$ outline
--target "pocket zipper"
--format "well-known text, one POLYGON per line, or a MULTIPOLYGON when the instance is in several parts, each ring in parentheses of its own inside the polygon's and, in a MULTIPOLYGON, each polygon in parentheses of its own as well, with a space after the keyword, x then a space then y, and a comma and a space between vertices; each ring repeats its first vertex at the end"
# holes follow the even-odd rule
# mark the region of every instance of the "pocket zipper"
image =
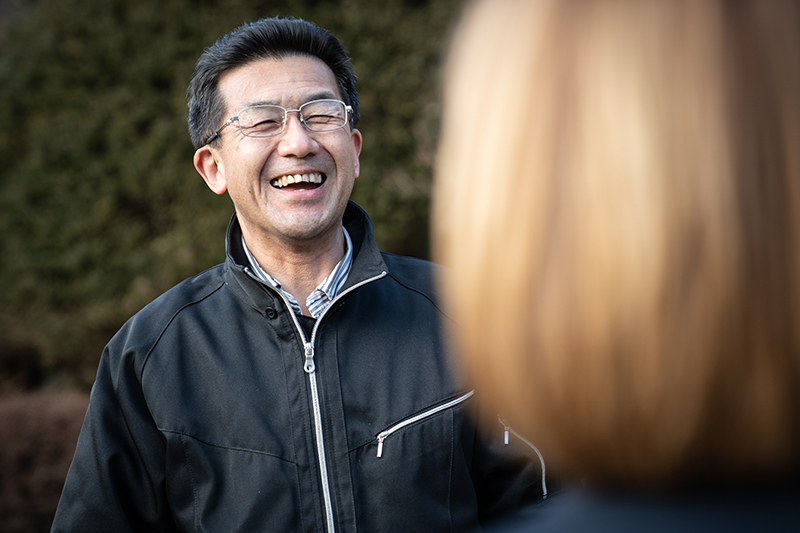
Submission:
POLYGON ((398 423, 377 435, 377 441, 378 445, 377 452, 377 458, 381 458, 383 452, 384 442, 386 438, 396 431, 425 418, 429 417, 451 407, 463 402, 469 398, 474 394, 474 389, 464 395, 440 405, 406 419, 398 423))

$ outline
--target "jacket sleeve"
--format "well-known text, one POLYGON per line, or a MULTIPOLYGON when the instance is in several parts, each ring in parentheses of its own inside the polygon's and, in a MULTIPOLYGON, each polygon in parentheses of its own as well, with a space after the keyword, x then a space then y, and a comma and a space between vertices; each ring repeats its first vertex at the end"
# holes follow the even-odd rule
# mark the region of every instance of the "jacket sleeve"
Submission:
POLYGON ((134 352, 114 354, 107 347, 101 359, 89 406, 53 523, 51 532, 105 532, 176 531, 167 503, 165 484, 165 444, 148 410, 142 390, 134 352))
POLYGON ((552 468, 548 470, 545 461, 531 445, 520 437, 497 416, 479 412, 476 427, 476 441, 473 461, 473 479, 478 500, 479 522, 484 526, 511 515, 522 512, 529 512, 557 492, 556 481, 553 475, 552 468))

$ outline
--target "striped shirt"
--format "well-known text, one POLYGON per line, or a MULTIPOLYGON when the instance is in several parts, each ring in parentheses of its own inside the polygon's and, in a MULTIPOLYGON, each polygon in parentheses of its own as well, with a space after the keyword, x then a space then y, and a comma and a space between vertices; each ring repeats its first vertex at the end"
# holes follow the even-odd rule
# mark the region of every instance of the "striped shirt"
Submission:
MULTIPOLYGON (((350 272, 353 260, 353 249, 351 239, 347 231, 343 228, 346 246, 345 254, 342 260, 335 266, 333 270, 306 299, 306 306, 314 319, 318 318, 334 299, 346 280, 350 272)), ((279 281, 264 271, 252 255, 242 236, 242 242, 244 250, 256 276, 263 282, 273 287, 284 295, 296 314, 302 314, 301 309, 295 297, 283 289, 279 281)))

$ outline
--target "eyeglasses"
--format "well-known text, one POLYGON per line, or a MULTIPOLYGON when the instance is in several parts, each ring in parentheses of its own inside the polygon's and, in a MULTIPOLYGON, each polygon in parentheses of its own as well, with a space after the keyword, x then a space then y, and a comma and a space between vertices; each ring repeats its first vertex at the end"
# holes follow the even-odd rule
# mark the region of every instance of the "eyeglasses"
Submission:
POLYGON ((349 115, 352 111, 352 107, 339 100, 331 99, 321 99, 308 102, 302 105, 297 109, 289 109, 276 105, 257 105, 242 109, 237 115, 230 118, 206 140, 206 144, 210 144, 218 138, 225 127, 236 121, 242 134, 251 137, 268 137, 277 135, 283 132, 288 120, 288 114, 296 112, 305 128, 313 132, 324 132, 337 130, 347 125, 349 115))

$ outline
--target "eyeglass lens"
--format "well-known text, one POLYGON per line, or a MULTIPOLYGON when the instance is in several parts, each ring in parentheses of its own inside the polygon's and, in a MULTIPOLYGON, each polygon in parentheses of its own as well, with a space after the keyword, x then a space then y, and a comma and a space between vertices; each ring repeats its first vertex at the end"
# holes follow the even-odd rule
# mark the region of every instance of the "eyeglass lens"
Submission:
MULTIPOLYGON (((261 105, 247 108, 241 111, 238 116, 239 127, 244 135, 255 137, 265 137, 279 134, 284 130, 286 111, 282 106, 270 105, 261 105)), ((344 126, 348 120, 345 105, 337 100, 319 100, 306 103, 299 108, 301 120, 309 130, 319 132, 336 130, 344 126)))

